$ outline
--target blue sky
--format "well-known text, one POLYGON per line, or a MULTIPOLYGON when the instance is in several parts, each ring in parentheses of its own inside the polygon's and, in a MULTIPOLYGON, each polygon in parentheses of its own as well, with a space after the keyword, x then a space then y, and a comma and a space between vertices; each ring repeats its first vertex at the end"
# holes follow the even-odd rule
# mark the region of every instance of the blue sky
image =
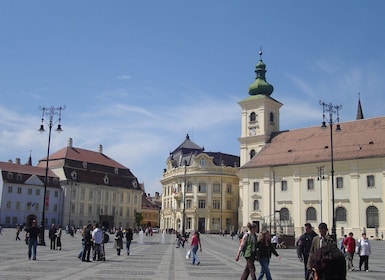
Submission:
POLYGON ((31 149, 34 164, 46 155, 48 136, 37 133, 40 123, 41 113, 39 106, 67 106, 62 115, 63 134, 52 133, 51 152, 55 151, 67 145, 68 138, 73 138, 74 146, 97 151, 99 144, 103 145, 104 153, 130 168, 151 194, 161 190, 160 180, 170 151, 175 149, 189 133, 192 140, 209 151, 239 155, 240 108, 237 102, 247 97, 249 85, 254 81, 259 49, 263 47, 263 60, 267 66, 267 81, 275 87, 272 97, 284 104, 281 110, 281 130, 320 125, 323 112, 318 100, 343 105, 340 116, 342 122, 355 119, 359 91, 365 118, 384 116, 385 103, 385 72, 384 1, 259 1, 255 0, 235 1, 225 0, 167 1, 19 1, 3 0, 0 4, 0 162, 18 157, 26 163, 31 149))

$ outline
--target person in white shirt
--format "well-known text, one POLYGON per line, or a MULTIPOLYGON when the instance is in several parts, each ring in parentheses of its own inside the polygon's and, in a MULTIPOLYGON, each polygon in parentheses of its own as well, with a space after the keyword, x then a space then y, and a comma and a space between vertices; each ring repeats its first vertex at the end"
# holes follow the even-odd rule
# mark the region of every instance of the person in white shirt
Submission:
POLYGON ((359 239, 358 239, 356 247, 356 253, 359 254, 360 258, 359 263, 359 270, 361 271, 362 264, 364 264, 365 271, 368 272, 368 264, 369 256, 371 253, 371 249, 369 241, 367 237, 366 238, 366 233, 362 233, 362 237, 359 239))
POLYGON ((103 232, 100 228, 98 223, 97 225, 96 223, 95 228, 92 232, 92 237, 94 244, 94 251, 93 260, 97 260, 100 261, 101 259, 101 245, 103 241, 103 232))

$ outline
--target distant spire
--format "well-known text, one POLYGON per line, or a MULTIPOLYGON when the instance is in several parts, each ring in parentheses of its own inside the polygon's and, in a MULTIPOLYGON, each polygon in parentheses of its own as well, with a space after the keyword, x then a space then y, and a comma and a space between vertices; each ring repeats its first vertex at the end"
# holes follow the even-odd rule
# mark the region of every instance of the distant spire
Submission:
POLYGON ((358 93, 359 98, 358 103, 357 113, 356 116, 356 120, 364 119, 364 117, 361 104, 360 99, 360 93, 358 93))
POLYGON ((28 160, 27 165, 32 166, 32 159, 31 155, 31 151, 30 149, 30 154, 28 160))

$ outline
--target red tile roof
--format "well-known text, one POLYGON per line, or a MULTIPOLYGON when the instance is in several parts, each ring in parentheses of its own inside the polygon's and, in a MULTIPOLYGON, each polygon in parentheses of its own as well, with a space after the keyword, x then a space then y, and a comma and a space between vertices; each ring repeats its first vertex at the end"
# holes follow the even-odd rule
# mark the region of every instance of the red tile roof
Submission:
MULTIPOLYGON (((68 146, 54 153, 49 156, 50 165, 51 167, 51 161, 55 161, 60 162, 60 160, 72 160, 81 162, 94 163, 100 165, 117 168, 124 169, 128 169, 128 168, 119 163, 102 153, 74 147, 68 146)), ((38 166, 44 165, 46 161, 46 158, 39 161, 38 166)))
MULTIPOLYGON (((0 168, 2 171, 6 171, 16 173, 32 175, 41 176, 45 176, 45 165, 44 167, 40 167, 27 165, 13 163, 5 162, 0 162, 0 168)), ((56 177, 57 179, 57 175, 50 170, 48 170, 48 176, 51 177, 56 177)))
MULTIPOLYGON (((252 159, 241 168, 251 168, 282 165, 304 164, 329 161, 331 156, 330 137, 330 126, 328 125, 326 129, 320 126, 279 132, 272 137, 271 141, 264 146, 259 153, 252 159)), ((335 161, 348 160, 362 158, 385 157, 385 116, 376 118, 357 120, 340 124, 341 131, 335 131, 336 125, 333 126, 333 153, 335 161)))

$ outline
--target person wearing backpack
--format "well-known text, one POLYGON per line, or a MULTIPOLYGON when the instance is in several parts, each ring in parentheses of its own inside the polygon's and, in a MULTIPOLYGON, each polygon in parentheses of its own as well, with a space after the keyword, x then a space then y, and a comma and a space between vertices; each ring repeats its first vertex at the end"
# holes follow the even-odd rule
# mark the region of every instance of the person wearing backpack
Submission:
POLYGON ((256 259, 256 250, 257 238, 256 234, 257 230, 257 225, 255 224, 248 223, 247 226, 249 230, 243 236, 236 256, 234 260, 238 261, 242 253, 246 260, 246 265, 241 277, 241 280, 247 280, 248 276, 250 275, 252 279, 252 280, 256 280, 255 267, 254 263, 256 259))

